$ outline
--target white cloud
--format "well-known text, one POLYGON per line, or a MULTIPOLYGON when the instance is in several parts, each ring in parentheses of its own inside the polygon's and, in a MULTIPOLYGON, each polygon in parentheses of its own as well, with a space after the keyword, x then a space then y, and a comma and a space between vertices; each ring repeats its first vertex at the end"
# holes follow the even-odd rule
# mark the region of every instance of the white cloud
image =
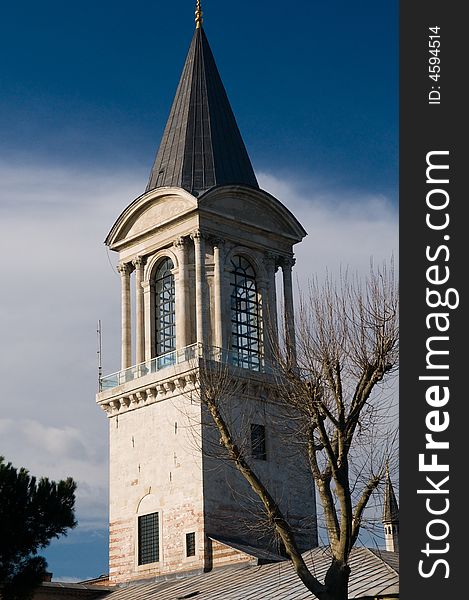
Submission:
POLYGON ((0 298, 0 340, 2 388, 0 430, 0 453, 16 466, 25 466, 32 474, 56 479, 71 475, 78 482, 77 505, 80 527, 105 527, 107 522, 107 418, 94 402, 97 381, 96 322, 101 317, 104 331, 104 362, 106 370, 115 370, 119 360, 119 280, 109 263, 103 240, 113 221, 131 199, 139 194, 140 181, 127 173, 124 177, 118 173, 87 174, 63 169, 0 164, 0 241, 3 259, 0 268, 3 292, 0 298))
MULTIPOLYGON (((83 172, 57 167, 21 166, 0 164, 0 241, 2 249, 0 313, 1 387, 0 453, 17 466, 26 466, 32 474, 54 478, 72 476, 79 482, 78 507, 81 528, 104 528, 107 521, 107 417, 93 402, 96 391, 96 321, 102 318, 104 341, 104 371, 111 372, 119 367, 120 288, 118 276, 110 266, 103 243, 104 237, 123 208, 143 191, 146 173, 83 172)), ((279 179, 269 174, 260 174, 261 185, 282 200, 302 223, 310 235, 296 248, 298 280, 303 284, 310 275, 338 270, 339 265, 366 270, 371 255, 377 262, 397 252, 397 214, 385 198, 353 197, 345 193, 279 179)))
POLYGON ((54 577, 53 580, 54 583, 79 583, 83 581, 81 578, 79 578, 71 576, 61 576, 59 577, 54 577))
MULTIPOLYGON (((77 515, 81 529, 104 528, 107 521, 107 449, 103 439, 97 441, 90 435, 86 418, 76 427, 65 425, 61 427, 52 427, 40 421, 29 419, 0 418, 1 453, 17 467, 26 466, 32 475, 48 477, 57 480, 72 476, 78 484, 77 493, 77 515)), ((50 409, 45 405, 44 416, 46 420, 50 409)))
POLYGON ((300 286, 316 275, 321 278, 327 273, 336 274, 345 268, 362 273, 368 271, 371 258, 376 265, 398 257, 398 217, 397 210, 385 196, 372 196, 366 193, 361 194, 351 193, 346 190, 326 189, 323 185, 312 181, 307 183, 281 180, 270 174, 260 173, 259 177, 260 185, 279 199, 292 211, 308 233, 307 237, 295 247, 296 263, 295 270, 300 286))

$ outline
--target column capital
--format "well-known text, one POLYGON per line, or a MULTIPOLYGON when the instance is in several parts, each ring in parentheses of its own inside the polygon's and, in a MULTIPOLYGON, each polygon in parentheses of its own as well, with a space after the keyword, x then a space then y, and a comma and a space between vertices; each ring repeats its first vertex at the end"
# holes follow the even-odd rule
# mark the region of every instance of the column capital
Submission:
POLYGON ((264 257, 264 261, 267 266, 275 270, 274 271, 276 273, 280 265, 280 258, 278 254, 274 252, 270 251, 266 251, 264 257))
POLYGON ((187 237, 188 236, 180 236, 173 242, 173 246, 177 249, 179 250, 183 250, 187 245, 188 240, 187 237))
POLYGON ((190 237, 194 242, 197 241, 201 242, 200 241, 206 238, 206 234, 204 233, 200 230, 194 230, 190 235, 190 237))
POLYGON ((279 262, 282 267, 283 270, 287 269, 291 270, 295 264, 296 263, 296 259, 292 256, 290 257, 281 257, 279 262))
POLYGON ((144 258, 141 256, 136 256, 132 261, 132 265, 137 269, 141 269, 144 265, 144 258))
POLYGON ((117 270, 123 278, 124 277, 128 276, 131 274, 132 268, 131 264, 122 262, 117 265, 117 270))

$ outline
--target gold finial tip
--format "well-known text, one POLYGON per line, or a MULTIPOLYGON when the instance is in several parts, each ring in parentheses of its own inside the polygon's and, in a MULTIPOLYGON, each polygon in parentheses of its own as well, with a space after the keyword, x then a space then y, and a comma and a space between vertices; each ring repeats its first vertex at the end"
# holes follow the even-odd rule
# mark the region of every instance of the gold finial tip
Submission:
POLYGON ((197 0, 196 6, 195 17, 196 27, 197 29, 201 28, 201 27, 203 23, 203 17, 202 19, 203 13, 201 7, 201 1, 197 0))

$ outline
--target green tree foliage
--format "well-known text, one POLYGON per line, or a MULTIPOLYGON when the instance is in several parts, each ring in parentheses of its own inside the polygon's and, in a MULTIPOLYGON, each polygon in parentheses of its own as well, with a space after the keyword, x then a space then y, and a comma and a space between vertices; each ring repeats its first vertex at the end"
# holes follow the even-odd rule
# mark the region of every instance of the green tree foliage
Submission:
POLYGON ((43 579, 47 566, 46 560, 38 554, 38 550, 43 549, 49 544, 52 538, 66 534, 66 530, 76 526, 74 511, 76 483, 70 478, 57 482, 44 478, 37 480, 24 468, 17 469, 0 457, 0 594, 4 600, 20 600, 30 597, 34 589, 43 579))

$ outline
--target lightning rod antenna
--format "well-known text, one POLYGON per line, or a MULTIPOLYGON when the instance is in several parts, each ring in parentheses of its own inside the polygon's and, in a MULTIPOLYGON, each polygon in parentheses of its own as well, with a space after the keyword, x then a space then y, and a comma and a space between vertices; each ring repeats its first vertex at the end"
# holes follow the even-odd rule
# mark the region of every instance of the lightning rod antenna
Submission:
POLYGON ((98 369, 98 390, 102 392, 102 339, 101 320, 98 320, 97 327, 97 347, 98 369))

